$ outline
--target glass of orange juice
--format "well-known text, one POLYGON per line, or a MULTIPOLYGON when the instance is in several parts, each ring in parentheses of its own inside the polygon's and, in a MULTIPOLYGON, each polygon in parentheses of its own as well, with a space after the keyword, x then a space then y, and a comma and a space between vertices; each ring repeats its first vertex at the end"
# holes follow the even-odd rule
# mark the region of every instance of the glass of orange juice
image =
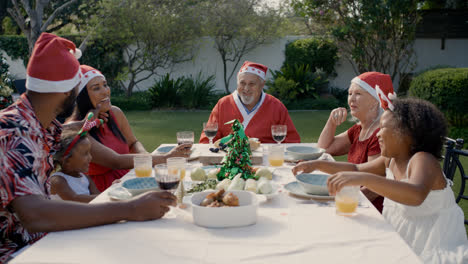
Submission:
POLYGON ((336 213, 339 215, 348 216, 352 216, 356 215, 356 210, 358 205, 360 188, 359 186, 344 186, 338 193, 337 192, 335 197, 336 213))
POLYGON ((179 169, 180 172, 180 180, 183 180, 185 176, 186 172, 186 162, 187 162, 186 158, 180 157, 170 157, 172 158, 168 158, 167 161, 166 161, 169 172, 173 174, 176 174, 179 169))
POLYGON ((282 145, 270 145, 268 151, 268 160, 270 165, 274 167, 279 167, 283 165, 284 161, 284 149, 282 145))
POLYGON ((150 155, 136 155, 138 156, 134 156, 134 170, 137 178, 138 177, 150 177, 152 174, 152 156, 150 155))

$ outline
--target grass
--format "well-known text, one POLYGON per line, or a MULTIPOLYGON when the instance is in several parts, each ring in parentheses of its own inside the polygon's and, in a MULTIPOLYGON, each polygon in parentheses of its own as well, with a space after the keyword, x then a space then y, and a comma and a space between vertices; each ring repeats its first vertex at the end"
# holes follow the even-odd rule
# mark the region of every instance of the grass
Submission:
MULTIPOLYGON (((195 132, 195 141, 198 141, 202 128, 202 123, 208 120, 211 111, 184 112, 162 111, 129 111, 125 113, 136 136, 143 144, 148 151, 152 151, 163 143, 176 143, 176 131, 190 130, 195 132)), ((317 142, 319 135, 329 116, 329 111, 293 111, 290 115, 301 137, 301 142, 317 142)), ((460 176, 459 174, 454 177, 454 184, 453 189, 456 194, 460 187, 460 176)), ((337 132, 340 133, 346 130, 354 124, 346 122, 338 128, 337 132)), ((461 201, 459 205, 468 216, 468 201, 461 201)), ((466 158, 461 160, 464 168, 468 170, 468 159, 466 158)), ((340 156, 335 159, 341 161, 346 161, 347 156, 340 156)))

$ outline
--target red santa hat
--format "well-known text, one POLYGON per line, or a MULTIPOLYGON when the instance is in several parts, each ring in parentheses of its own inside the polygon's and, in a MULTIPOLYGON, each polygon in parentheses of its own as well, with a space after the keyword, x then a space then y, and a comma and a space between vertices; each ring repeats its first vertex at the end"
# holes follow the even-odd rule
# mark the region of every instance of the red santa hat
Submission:
POLYGON ((396 99, 397 95, 393 92, 394 91, 390 92, 387 90, 381 89, 379 85, 376 85, 376 91, 379 98, 380 106, 382 109, 386 110, 388 109, 392 111, 394 110, 394 106, 392 102, 392 100, 396 99))
POLYGON ((355 83, 372 95, 375 99, 381 103, 382 109, 384 106, 381 101, 381 96, 384 95, 388 100, 389 96, 396 98, 393 87, 392 83, 391 78, 388 74, 384 74, 379 72, 366 72, 352 79, 351 83, 355 83), (380 95, 377 91, 377 87, 380 89, 380 95))
POLYGON ((254 74, 258 76, 264 80, 266 80, 266 75, 268 68, 267 66, 260 64, 248 61, 245 61, 240 70, 239 71, 238 75, 242 74, 243 73, 250 73, 254 74))
POLYGON ((79 90, 80 91, 86 86, 89 81, 95 77, 103 77, 105 80, 105 76, 98 70, 90 66, 86 65, 80 65, 81 72, 82 74, 81 81, 80 85, 79 90))
POLYGON ((78 59, 81 55, 81 51, 77 49, 74 43, 68 40, 49 33, 42 33, 36 42, 27 67, 26 86, 28 90, 34 91, 42 93, 67 92, 71 90, 80 82, 81 76, 78 59))

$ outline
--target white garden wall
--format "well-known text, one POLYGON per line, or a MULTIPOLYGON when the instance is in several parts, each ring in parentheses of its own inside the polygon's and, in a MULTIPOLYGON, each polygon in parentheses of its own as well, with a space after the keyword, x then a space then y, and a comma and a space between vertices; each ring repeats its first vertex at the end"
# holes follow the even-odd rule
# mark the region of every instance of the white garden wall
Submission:
MULTIPOLYGON (((436 65, 449 65, 455 67, 468 67, 468 39, 445 39, 445 48, 441 50, 441 39, 417 39, 415 42, 416 57, 417 65, 414 71, 418 71, 436 65)), ((200 48, 193 61, 183 63, 176 65, 171 69, 166 71, 161 72, 161 75, 170 72, 172 77, 186 76, 190 74, 196 75, 200 70, 206 75, 216 74, 216 86, 218 90, 224 90, 222 70, 223 66, 218 53, 213 47, 215 43, 209 38, 202 38, 200 44, 200 48)), ((258 62, 266 65, 273 70, 279 70, 284 60, 284 51, 286 43, 302 37, 300 36, 288 36, 277 40, 270 44, 264 45, 254 50, 245 56, 237 67, 236 73, 244 60, 248 60, 258 62)), ((342 88, 347 88, 351 79, 356 76, 350 64, 344 60, 340 60, 336 68, 338 76, 332 80, 331 85, 342 88)), ((25 78, 26 72, 24 67, 22 61, 18 60, 13 61, 6 55, 10 68, 11 74, 17 79, 25 78)), ((145 90, 149 88, 159 76, 155 76, 139 84, 138 89, 145 90)), ((236 78, 235 73, 230 83, 230 91, 234 90, 236 86, 236 78)), ((266 78, 272 78, 269 72, 266 78)), ((228 69, 232 69, 231 64, 228 69)))

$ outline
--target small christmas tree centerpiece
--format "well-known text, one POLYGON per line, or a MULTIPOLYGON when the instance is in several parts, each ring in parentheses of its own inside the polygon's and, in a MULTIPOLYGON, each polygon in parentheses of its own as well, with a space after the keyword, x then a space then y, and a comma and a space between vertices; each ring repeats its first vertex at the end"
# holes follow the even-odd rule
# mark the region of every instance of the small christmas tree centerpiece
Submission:
POLYGON ((248 138, 245 134, 243 126, 237 119, 224 123, 226 124, 232 124, 232 134, 225 137, 220 141, 220 146, 226 146, 227 152, 226 156, 223 158, 222 163, 223 164, 217 176, 218 180, 220 181, 227 178, 232 180, 237 174, 241 173, 243 179, 255 178, 255 174, 251 166, 251 152, 249 143, 248 138))

